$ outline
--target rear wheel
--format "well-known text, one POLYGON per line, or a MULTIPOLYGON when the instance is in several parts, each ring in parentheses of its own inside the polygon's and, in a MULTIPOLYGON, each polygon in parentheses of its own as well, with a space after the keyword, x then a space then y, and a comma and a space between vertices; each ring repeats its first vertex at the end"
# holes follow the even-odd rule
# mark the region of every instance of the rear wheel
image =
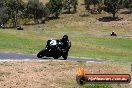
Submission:
POLYGON ((68 52, 64 53, 62 57, 63 57, 64 60, 66 60, 68 56, 68 52))
POLYGON ((46 50, 41 50, 37 55, 38 58, 40 58, 44 57, 44 51, 46 50))

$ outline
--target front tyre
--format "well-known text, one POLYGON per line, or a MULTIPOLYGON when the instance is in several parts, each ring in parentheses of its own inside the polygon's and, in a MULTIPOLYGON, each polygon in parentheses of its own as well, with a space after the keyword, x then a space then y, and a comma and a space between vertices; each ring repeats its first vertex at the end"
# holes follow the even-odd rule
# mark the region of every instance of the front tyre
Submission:
POLYGON ((44 51, 46 50, 41 50, 37 55, 38 58, 40 58, 44 57, 44 51))

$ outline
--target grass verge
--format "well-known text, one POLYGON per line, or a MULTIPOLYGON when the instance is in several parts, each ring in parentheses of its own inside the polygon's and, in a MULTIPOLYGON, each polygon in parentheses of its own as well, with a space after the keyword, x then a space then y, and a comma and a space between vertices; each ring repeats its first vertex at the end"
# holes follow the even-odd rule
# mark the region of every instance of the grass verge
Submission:
POLYGON ((87 74, 128 74, 132 75, 130 71, 130 64, 128 63, 119 63, 115 62, 113 63, 109 62, 105 63, 88 63, 82 62, 64 61, 16 61, 12 62, 0 62, 0 73, 5 76, 0 76, 0 87, 3 88, 7 88, 11 87, 16 88, 54 88, 131 88, 132 86, 131 84, 88 84, 81 86, 76 83, 76 80, 77 70, 80 65, 84 66, 84 68, 87 72, 87 74), (8 76, 7 73, 10 73, 8 76))
MULTIPOLYGON (((132 39, 115 38, 111 37, 94 37, 79 35, 79 36, 75 34, 69 34, 70 40, 72 41, 72 45, 71 49, 69 53, 69 56, 78 57, 92 58, 105 59, 109 59, 121 61, 132 61, 132 48, 131 43, 132 45, 132 39)), ((0 30, 0 51, 3 52, 9 52, 24 53, 28 53, 32 54, 38 53, 41 49, 45 47, 46 41, 51 38, 52 38, 51 35, 52 37, 51 31, 49 31, 49 33, 42 32, 36 31, 37 32, 27 30, 23 31, 11 30, 0 30)), ((59 35, 54 34, 56 35, 53 35, 56 38, 61 38, 62 36, 62 34, 57 34, 59 35)))

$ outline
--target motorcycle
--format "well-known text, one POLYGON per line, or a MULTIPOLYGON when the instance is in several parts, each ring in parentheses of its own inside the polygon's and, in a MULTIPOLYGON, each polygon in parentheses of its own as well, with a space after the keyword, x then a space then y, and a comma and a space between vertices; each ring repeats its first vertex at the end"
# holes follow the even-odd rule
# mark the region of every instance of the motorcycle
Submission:
POLYGON ((109 35, 112 36, 116 36, 118 35, 114 32, 113 32, 109 35))
POLYGON ((47 44, 45 48, 40 51, 37 55, 38 58, 49 57, 53 57, 55 59, 59 59, 57 58, 63 57, 64 60, 66 60, 68 56, 68 53, 69 49, 67 50, 60 48, 63 46, 63 42, 62 42, 58 39, 51 39, 47 41, 47 44))

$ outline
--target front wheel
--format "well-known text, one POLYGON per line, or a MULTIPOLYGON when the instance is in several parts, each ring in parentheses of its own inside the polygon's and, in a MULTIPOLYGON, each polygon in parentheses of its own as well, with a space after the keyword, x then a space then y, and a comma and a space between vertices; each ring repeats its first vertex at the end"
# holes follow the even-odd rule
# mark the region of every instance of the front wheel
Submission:
POLYGON ((40 58, 44 57, 44 51, 46 50, 41 50, 37 55, 38 58, 40 58))

